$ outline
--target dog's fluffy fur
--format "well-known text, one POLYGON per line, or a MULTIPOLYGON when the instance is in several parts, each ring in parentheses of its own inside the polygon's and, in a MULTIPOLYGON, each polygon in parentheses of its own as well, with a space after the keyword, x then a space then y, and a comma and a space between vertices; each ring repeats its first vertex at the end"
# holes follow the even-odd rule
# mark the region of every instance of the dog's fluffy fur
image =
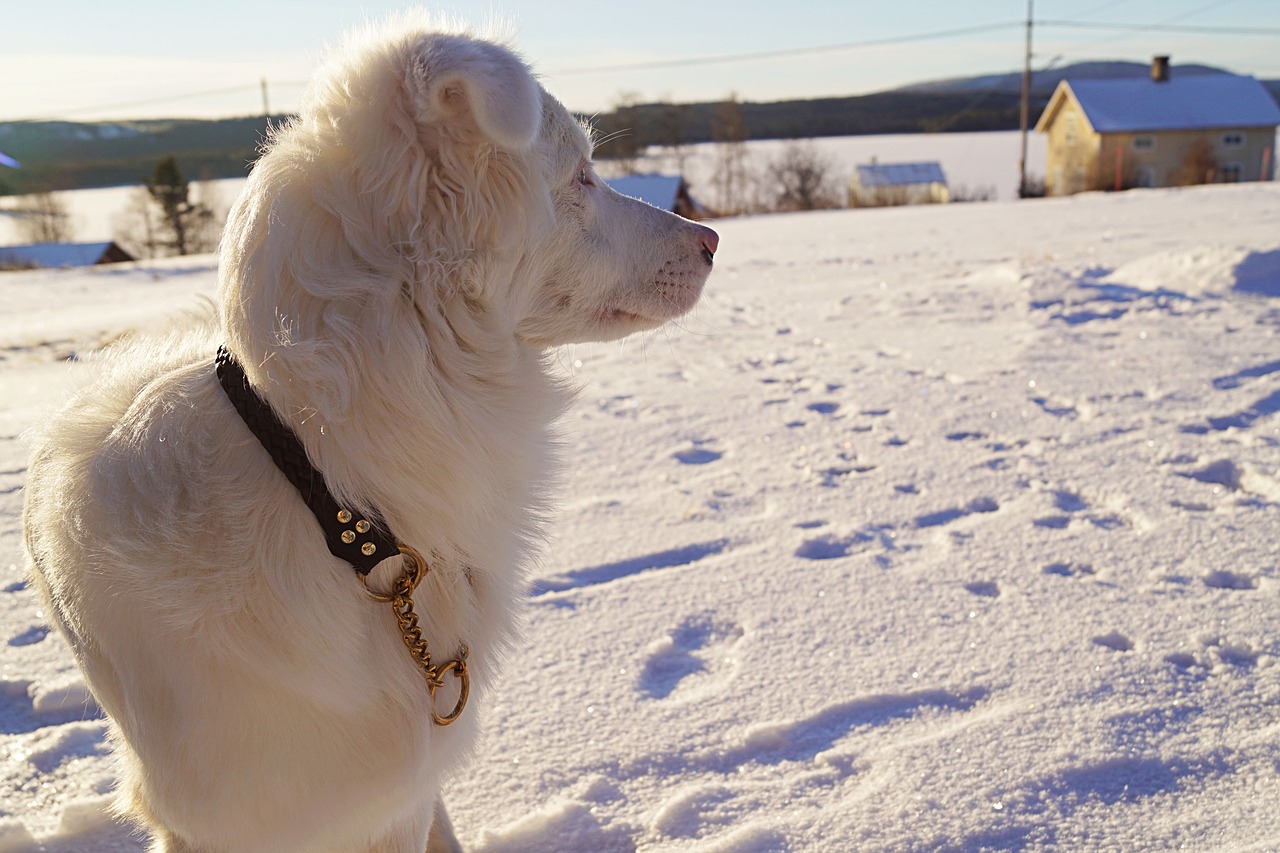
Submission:
MULTIPOLYGON (((474 740, 480 707, 513 636, 514 607, 524 591, 523 569, 537 539, 550 463, 550 425, 568 398, 547 370, 547 348, 570 341, 611 339, 664 322, 696 304, 718 240, 711 230, 615 194, 593 175, 588 135, 507 47, 412 16, 357 33, 332 52, 297 119, 276 133, 230 217, 220 256, 219 318, 168 338, 119 344, 102 354, 86 387, 35 436, 24 520, 35 586, 73 649, 93 693, 108 714, 121 764, 121 808, 151 829, 156 851, 423 851, 443 779, 474 740), (366 598, 351 567, 331 556, 309 511, 232 409, 212 373, 213 350, 224 339, 273 409, 294 429, 340 502, 381 511, 397 538, 431 557, 432 570, 414 597, 437 662, 470 647, 471 703, 454 726, 432 726, 424 681, 407 653, 389 608, 366 598)), ((376 568, 370 586, 387 588, 402 564, 398 557, 376 568)), ((437 701, 443 714, 454 702, 446 687, 437 701)))

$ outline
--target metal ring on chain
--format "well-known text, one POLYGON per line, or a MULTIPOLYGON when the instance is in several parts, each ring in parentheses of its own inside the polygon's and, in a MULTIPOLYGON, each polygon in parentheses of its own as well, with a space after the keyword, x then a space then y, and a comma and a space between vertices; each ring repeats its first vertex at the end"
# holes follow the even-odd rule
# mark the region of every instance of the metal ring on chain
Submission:
POLYGON ((465 661, 469 651, 464 644, 460 656, 438 667, 432 663, 426 640, 422 636, 418 618, 414 610, 412 595, 429 570, 424 557, 414 548, 397 542, 400 553, 407 558, 402 574, 395 581, 389 593, 380 593, 370 588, 364 575, 359 575, 364 591, 375 601, 391 605, 405 644, 426 680, 431 703, 431 714, 434 725, 445 726, 451 724, 462 714, 469 697, 469 671, 465 661), (434 703, 437 690, 444 685, 444 676, 451 672, 459 683, 459 696, 452 711, 447 716, 436 713, 434 703))
POLYGON ((446 716, 441 716, 435 711, 434 704, 436 685, 430 683, 429 690, 432 700, 432 719, 435 724, 441 726, 449 725, 459 717, 464 709, 469 696, 469 672, 464 659, 455 659, 446 663, 438 672, 438 676, 441 680, 448 672, 453 672, 459 683, 459 696, 452 712, 446 716))
POLYGON ((368 585, 367 576, 363 574, 357 574, 365 591, 372 599, 381 603, 393 603, 397 597, 410 594, 415 590, 429 570, 424 557, 416 549, 402 543, 396 543, 400 554, 408 558, 402 574, 395 582, 390 592, 386 593, 377 592, 368 585))

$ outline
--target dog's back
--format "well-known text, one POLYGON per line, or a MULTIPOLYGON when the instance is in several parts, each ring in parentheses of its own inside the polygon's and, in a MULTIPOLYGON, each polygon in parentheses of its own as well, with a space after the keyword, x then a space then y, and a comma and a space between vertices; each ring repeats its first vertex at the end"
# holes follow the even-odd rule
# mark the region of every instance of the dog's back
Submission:
MULTIPOLYGON (((24 517, 37 587, 118 734, 123 810, 150 826, 160 850, 256 851, 423 850, 442 778, 474 742, 477 714, 472 707, 448 727, 432 724, 432 697, 389 608, 365 595, 351 567, 328 552, 317 519, 236 412, 214 376, 214 352, 225 342, 266 404, 293 431, 334 495, 356 507, 376 507, 397 539, 429 556, 430 570, 414 594, 422 639, 443 661, 465 653, 477 705, 510 643, 526 565, 541 527, 554 419, 568 395, 547 370, 546 349, 564 342, 615 338, 677 317, 696 303, 719 240, 712 230, 612 193, 593 173, 588 135, 508 48, 461 34, 399 24, 358 38, 321 75, 300 118, 277 135, 232 213, 221 251, 219 321, 184 329, 166 339, 126 341, 101 355, 84 390, 36 435, 24 517)), ((402 562, 388 558, 373 571, 372 584, 385 590, 402 562)))

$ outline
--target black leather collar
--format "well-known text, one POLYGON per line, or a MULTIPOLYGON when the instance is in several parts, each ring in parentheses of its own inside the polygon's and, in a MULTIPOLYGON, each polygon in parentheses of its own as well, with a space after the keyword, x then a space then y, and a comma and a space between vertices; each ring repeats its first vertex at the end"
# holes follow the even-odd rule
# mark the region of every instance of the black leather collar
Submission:
POLYGON ((311 463, 300 441, 249 383, 242 367, 224 346, 219 346, 215 363, 217 376, 224 391, 245 424, 266 450, 275 464, 297 490, 320 524, 327 546, 333 555, 350 563, 361 575, 367 575, 380 561, 398 553, 398 544, 387 530, 384 520, 375 512, 365 516, 340 506, 329 490, 323 476, 311 463))

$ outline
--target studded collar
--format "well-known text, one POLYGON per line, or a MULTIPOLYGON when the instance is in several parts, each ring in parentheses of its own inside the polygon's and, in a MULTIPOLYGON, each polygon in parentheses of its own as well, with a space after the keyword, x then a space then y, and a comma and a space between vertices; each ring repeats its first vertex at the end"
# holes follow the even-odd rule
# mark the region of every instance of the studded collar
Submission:
POLYGON ((358 573, 366 576, 382 560, 398 553, 398 546, 382 518, 375 512, 363 515, 339 504, 330 491, 322 475, 310 461, 296 434, 283 422, 250 384, 241 365, 225 346, 219 346, 215 363, 216 373, 222 388, 245 424, 266 450, 275 464, 297 490, 318 521, 328 548, 333 555, 351 564, 358 573))

